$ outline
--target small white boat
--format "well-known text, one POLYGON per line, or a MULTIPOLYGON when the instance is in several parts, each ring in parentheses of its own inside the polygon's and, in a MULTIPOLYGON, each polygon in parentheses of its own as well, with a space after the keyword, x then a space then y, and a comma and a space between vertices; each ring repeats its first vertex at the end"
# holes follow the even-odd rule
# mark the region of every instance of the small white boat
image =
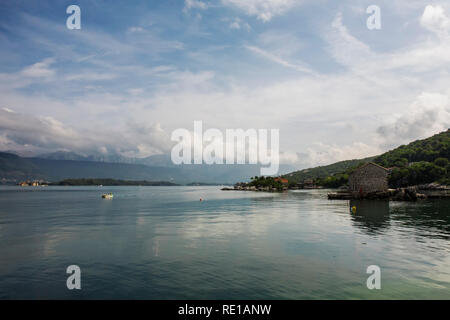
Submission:
POLYGON ((113 199, 113 195, 112 193, 108 193, 106 194, 102 194, 102 198, 105 199, 113 199))

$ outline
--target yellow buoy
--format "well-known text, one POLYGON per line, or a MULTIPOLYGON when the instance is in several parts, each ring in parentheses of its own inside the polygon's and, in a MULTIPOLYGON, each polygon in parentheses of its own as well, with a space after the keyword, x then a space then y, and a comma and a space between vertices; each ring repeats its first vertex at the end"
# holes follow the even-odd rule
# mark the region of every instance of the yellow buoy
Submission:
POLYGON ((357 211, 356 206, 353 206, 351 209, 352 213, 356 213, 356 209, 357 211))

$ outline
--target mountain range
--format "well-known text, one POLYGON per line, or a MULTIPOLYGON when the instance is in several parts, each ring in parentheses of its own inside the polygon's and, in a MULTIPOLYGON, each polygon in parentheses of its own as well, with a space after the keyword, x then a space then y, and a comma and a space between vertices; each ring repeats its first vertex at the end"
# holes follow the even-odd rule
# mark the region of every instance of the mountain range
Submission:
MULTIPOLYGON (((129 158, 117 156, 102 157, 94 156, 84 156, 71 152, 61 151, 32 157, 22 157, 10 152, 0 152, 0 183, 15 183, 25 180, 45 180, 53 182, 71 178, 75 179, 84 178, 106 178, 126 180, 166 181, 181 184, 207 183, 212 184, 233 184, 238 181, 245 181, 260 173, 260 165, 254 165, 174 165, 170 159, 170 155, 156 155, 145 158, 129 158)), ((283 165, 279 168, 284 173, 291 171, 293 167, 283 165)))
MULTIPOLYGON (((239 181, 248 181, 251 177, 260 175, 260 165, 174 165, 168 154, 155 155, 144 158, 129 158, 118 155, 94 156, 84 156, 73 152, 59 151, 32 157, 22 157, 10 152, 0 152, 0 183, 17 183, 18 181, 40 179, 54 182, 66 179, 93 178, 105 178, 130 180, 166 181, 181 184, 233 184, 239 181)), ((372 161, 386 167, 397 168, 392 174, 396 181, 391 181, 395 186, 419 181, 449 181, 450 168, 448 162, 450 155, 450 129, 425 139, 415 141, 374 157, 341 161, 328 165, 294 171, 291 166, 280 165, 280 173, 292 183, 300 182, 308 179, 326 183, 323 185, 336 186, 346 182, 346 176, 354 168, 366 162, 372 161)))

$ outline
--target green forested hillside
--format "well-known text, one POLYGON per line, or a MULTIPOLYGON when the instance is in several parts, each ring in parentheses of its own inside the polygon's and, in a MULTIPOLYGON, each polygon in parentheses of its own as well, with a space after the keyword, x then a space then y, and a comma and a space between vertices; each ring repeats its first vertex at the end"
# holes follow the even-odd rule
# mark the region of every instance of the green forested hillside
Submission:
POLYGON ((415 141, 407 145, 404 145, 383 154, 375 158, 374 162, 388 168, 393 168, 389 178, 389 183, 391 187, 400 187, 425 183, 435 182, 439 182, 443 184, 450 184, 450 167, 449 163, 450 153, 450 130, 446 131, 425 139, 415 141))
POLYGON ((408 163, 420 162, 422 161, 433 162, 438 158, 444 158, 449 159, 450 155, 450 129, 446 131, 425 139, 412 142, 407 145, 403 145, 393 150, 387 152, 375 158, 373 161, 385 167, 392 167, 397 166, 401 167, 408 163))
POLYGON ((425 139, 415 141, 407 145, 403 145, 376 157, 354 160, 342 161, 331 165, 302 170, 285 175, 291 184, 303 181, 307 179, 313 179, 316 184, 328 187, 337 187, 344 185, 348 182, 348 174, 356 167, 366 162, 372 161, 387 168, 393 168, 389 177, 389 183, 391 187, 400 187, 425 183, 436 182, 444 184, 450 184, 450 165, 449 161, 450 155, 450 130, 446 131, 425 139))
POLYGON ((333 164, 311 168, 305 169, 287 174, 282 176, 289 180, 290 183, 298 183, 308 179, 316 180, 319 179, 325 179, 325 178, 337 175, 366 162, 372 161, 374 157, 369 157, 369 158, 349 160, 341 161, 333 164))

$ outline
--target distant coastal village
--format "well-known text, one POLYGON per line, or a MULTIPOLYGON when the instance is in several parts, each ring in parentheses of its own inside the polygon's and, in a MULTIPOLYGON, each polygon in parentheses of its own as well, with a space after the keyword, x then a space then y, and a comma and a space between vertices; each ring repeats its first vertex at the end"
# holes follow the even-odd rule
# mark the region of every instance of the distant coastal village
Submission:
POLYGON ((43 186, 48 186, 50 183, 48 181, 40 180, 25 180, 27 181, 22 181, 16 184, 19 186, 26 187, 30 186, 34 187, 43 186))

